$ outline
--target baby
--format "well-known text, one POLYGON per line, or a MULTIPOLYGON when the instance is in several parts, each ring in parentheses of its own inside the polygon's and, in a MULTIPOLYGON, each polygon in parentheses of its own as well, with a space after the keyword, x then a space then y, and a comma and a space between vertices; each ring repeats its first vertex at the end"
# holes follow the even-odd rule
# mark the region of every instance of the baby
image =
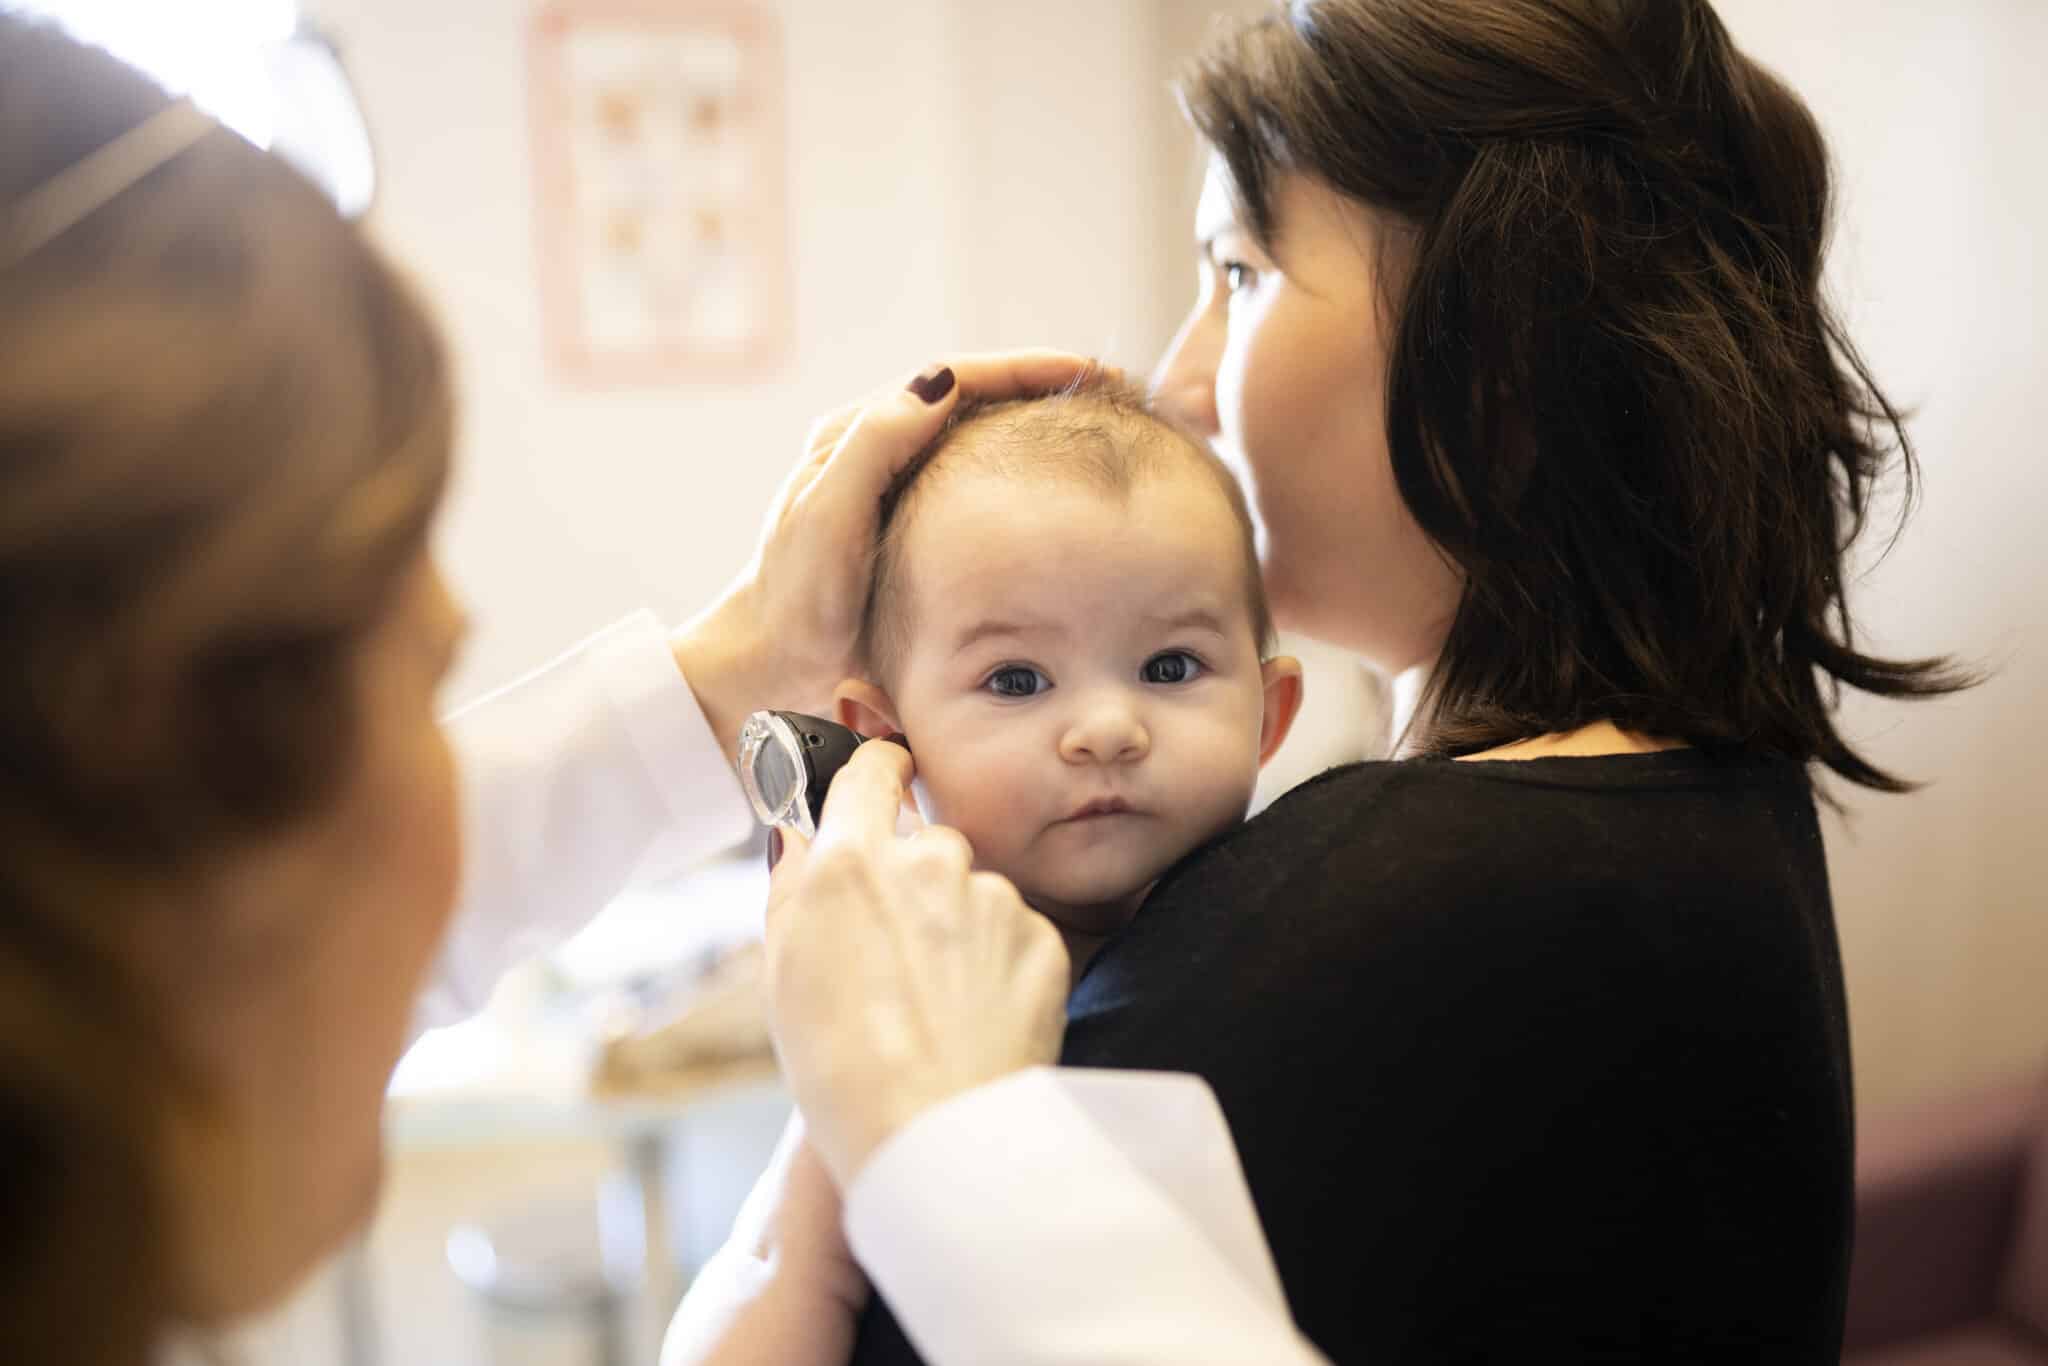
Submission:
POLYGON ((837 689, 839 720, 867 736, 903 732, 916 756, 919 801, 928 819, 958 828, 973 845, 977 866, 1001 873, 1062 930, 1078 973, 1097 947, 1128 923, 1157 877, 1187 852, 1244 819, 1260 768, 1283 742, 1302 700, 1299 662, 1270 654, 1274 640, 1244 496, 1217 458, 1149 411, 1138 392, 1101 384, 1056 397, 983 405, 967 403, 887 492, 861 646, 863 674, 837 689))

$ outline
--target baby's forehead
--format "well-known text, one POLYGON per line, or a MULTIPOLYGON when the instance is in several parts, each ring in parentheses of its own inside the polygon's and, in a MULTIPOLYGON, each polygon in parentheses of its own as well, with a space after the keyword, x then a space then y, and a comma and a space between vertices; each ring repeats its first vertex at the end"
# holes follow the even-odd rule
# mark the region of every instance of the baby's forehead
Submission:
POLYGON ((1042 447, 1027 455, 1010 446, 993 459, 981 459, 972 451, 933 467, 922 480, 905 524, 905 559, 910 565, 956 545, 964 535, 983 548, 1041 537, 1046 511, 1057 508, 1097 525, 1150 520, 1166 502, 1184 511, 1197 504, 1201 515, 1183 519, 1186 536, 1214 541, 1220 549, 1239 540, 1239 527, 1233 505, 1215 477, 1191 461, 1166 461, 1108 474, 1086 461, 1042 447))
POLYGON ((925 473, 976 471, 1025 477, 1055 477, 1071 482, 1127 484, 1140 475, 1188 462, 1197 450, 1183 433, 1152 413, 1118 409, 1100 402, 1066 399, 997 406, 974 414, 945 434, 925 473))
POLYGON ((1246 572, 1249 548, 1228 497, 1203 470, 1176 462, 1145 471, 1122 488, 1047 466, 1028 471, 970 463, 931 472, 901 543, 900 585, 917 619, 930 624, 1006 602, 1056 608, 1066 605, 1065 590, 1112 591, 1110 600, 1126 607, 1135 598, 1202 602, 1233 622, 1257 617, 1246 572), (1105 574, 1129 576, 1105 582, 1105 574))
POLYGON ((1020 486, 1094 492, 1123 497, 1144 481, 1214 481, 1215 459, 1183 433, 1156 415, 1085 400, 1062 399, 998 407, 976 415, 947 434, 911 490, 913 499, 940 493, 947 484, 967 476, 1013 480, 1020 486))
POLYGON ((1001 600, 1038 619, 1085 614, 1090 594, 1103 611, 1127 621, 1175 598, 1207 597, 1215 614, 1235 619, 1245 607, 1260 650, 1271 647, 1272 623, 1260 579, 1255 530, 1245 497, 1232 474, 1202 443, 1150 411, 1136 390, 1112 388, 982 406, 968 399, 939 439, 898 476, 885 496, 872 591, 863 621, 862 651, 869 667, 886 674, 913 640, 927 642, 960 615, 964 599, 1001 600))

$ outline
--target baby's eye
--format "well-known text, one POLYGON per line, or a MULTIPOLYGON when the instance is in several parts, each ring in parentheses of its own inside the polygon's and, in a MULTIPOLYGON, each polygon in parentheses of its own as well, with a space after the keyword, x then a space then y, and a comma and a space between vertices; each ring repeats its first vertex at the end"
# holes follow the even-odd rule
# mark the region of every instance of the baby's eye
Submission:
POLYGON ((1007 666, 995 671, 985 683, 984 687, 1000 696, 1018 698, 1032 697, 1050 687, 1050 680, 1037 670, 1024 666, 1007 666))
POLYGON ((1193 681, 1203 670, 1203 664, 1192 655, 1181 651, 1168 651, 1155 656, 1146 662, 1142 672, 1145 682, 1157 684, 1180 684, 1193 681))

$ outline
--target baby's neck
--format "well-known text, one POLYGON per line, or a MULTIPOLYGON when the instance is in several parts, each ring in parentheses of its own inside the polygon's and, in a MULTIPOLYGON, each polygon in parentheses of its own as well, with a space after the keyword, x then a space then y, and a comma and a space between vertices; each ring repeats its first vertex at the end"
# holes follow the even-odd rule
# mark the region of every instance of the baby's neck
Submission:
POLYGON ((1108 942, 1110 936, 1085 934, 1062 928, 1061 934, 1069 954, 1071 966, 1069 985, 1070 992, 1092 959, 1102 946, 1108 942))
POLYGON ((1075 906, 1042 898, 1031 898, 1030 905, 1049 919, 1059 931, 1069 954, 1071 966, 1070 991, 1100 949, 1128 924, 1157 880, 1109 902, 1075 906), (1096 925, 1116 924, 1119 930, 1097 933, 1071 928, 1076 925, 1096 925))

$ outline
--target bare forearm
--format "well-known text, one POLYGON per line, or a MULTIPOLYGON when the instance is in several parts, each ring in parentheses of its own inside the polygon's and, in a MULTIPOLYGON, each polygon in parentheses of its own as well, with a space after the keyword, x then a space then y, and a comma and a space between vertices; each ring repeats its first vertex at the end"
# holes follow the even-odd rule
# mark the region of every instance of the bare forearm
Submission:
POLYGON ((690 1349, 664 1355, 663 1366, 844 1366, 851 1356, 856 1326, 855 1312, 845 1302, 826 1296, 788 1292, 772 1285, 737 1309, 716 1341, 692 1345, 690 1349))

